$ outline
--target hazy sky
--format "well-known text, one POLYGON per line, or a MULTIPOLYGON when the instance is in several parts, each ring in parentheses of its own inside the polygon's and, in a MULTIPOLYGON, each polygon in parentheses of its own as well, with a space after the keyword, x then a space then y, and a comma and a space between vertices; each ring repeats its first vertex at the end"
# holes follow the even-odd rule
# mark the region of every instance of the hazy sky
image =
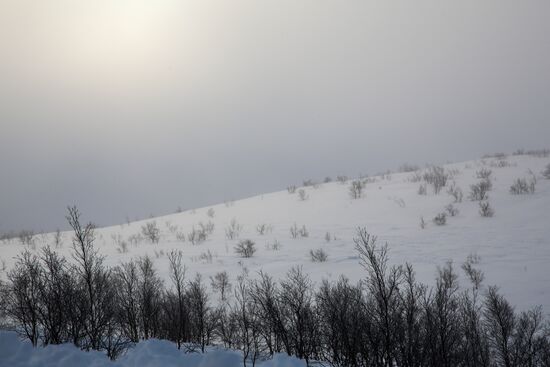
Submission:
POLYGON ((123 222, 127 216, 132 218, 173 212, 178 206, 189 208, 281 189, 310 177, 322 179, 325 175, 375 173, 407 162, 419 164, 475 158, 489 152, 550 146, 550 1, 512 0, 410 1, 239 0, 223 1, 194 0, 0 0, 0 231, 25 228, 44 229, 65 228, 65 206, 76 203, 87 218, 101 225, 123 222))

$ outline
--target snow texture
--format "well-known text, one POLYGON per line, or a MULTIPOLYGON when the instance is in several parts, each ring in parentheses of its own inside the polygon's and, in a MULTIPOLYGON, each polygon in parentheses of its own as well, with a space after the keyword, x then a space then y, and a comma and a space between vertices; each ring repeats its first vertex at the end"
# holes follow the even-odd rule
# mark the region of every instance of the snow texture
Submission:
MULTIPOLYGON (((245 270, 253 277, 261 270, 277 278, 283 277, 292 266, 300 265, 317 285, 323 279, 335 280, 343 274, 355 282, 366 276, 359 263, 353 240, 358 226, 365 227, 382 243, 388 242, 390 262, 401 264, 408 262, 414 266, 419 281, 433 285, 437 267, 451 260, 457 269, 471 252, 481 256, 480 267, 486 274, 485 285, 498 285, 506 298, 520 311, 541 304, 545 313, 550 313, 550 216, 550 181, 541 175, 550 158, 522 155, 508 157, 504 160, 493 158, 444 165, 453 176, 439 194, 435 194, 431 186, 427 184, 427 195, 418 195, 419 182, 412 182, 413 172, 370 177, 359 200, 349 196, 349 184, 335 182, 305 187, 307 200, 300 200, 297 193, 282 191, 150 219, 97 229, 95 245, 106 258, 107 265, 113 266, 144 255, 151 257, 159 274, 169 284, 167 254, 174 249, 183 251, 188 278, 199 272, 207 279, 220 271, 226 270, 233 281, 245 270), (496 212, 490 219, 479 215, 479 202, 467 200, 470 186, 480 181, 475 173, 483 168, 490 169, 493 189, 489 192, 489 202, 496 212), (431 220, 454 200, 446 191, 452 181, 463 190, 464 200, 453 204, 459 211, 458 216, 448 216, 446 225, 437 226, 431 220), (517 178, 530 178, 533 173, 537 178, 535 194, 510 195, 509 188, 517 178), (210 221, 214 224, 214 231, 204 243, 193 245, 186 237, 195 228, 210 221), (154 220, 160 230, 160 243, 152 243, 143 239, 133 242, 140 235, 142 226, 154 220), (258 249, 251 258, 242 258, 234 252, 234 247, 241 239, 252 239, 258 249), (243 228, 238 238, 227 240, 225 231, 233 219, 243 228), (328 254, 327 262, 311 262, 310 251, 321 248, 328 254), (309 237, 291 238, 289 228, 295 224, 300 228, 305 224, 309 237), (265 223, 269 229, 262 235, 258 233, 257 226, 265 223), (127 252, 121 251, 119 241, 127 242, 127 252), (281 248, 273 251, 274 240, 280 242, 281 248), (421 216, 427 224, 425 229, 420 228, 421 216), (331 242, 324 240, 328 231, 331 242)), ((24 247, 18 240, 0 242, 0 259, 6 262, 7 268, 0 276, 3 280, 24 247)), ((53 234, 35 236, 33 250, 38 252, 46 244, 53 246, 53 234)), ((72 233, 65 232, 60 252, 70 259, 72 233)), ((95 220, 83 213, 83 220, 95 220)))
MULTIPOLYGON (((33 348, 29 340, 21 341, 14 332, 0 331, 0 367, 134 367, 242 367, 242 358, 240 354, 232 351, 214 350, 204 354, 196 353, 185 354, 171 342, 153 339, 140 342, 125 355, 113 362, 108 359, 104 353, 95 351, 85 352, 71 344, 57 345, 51 345, 44 347, 33 348)), ((271 359, 257 364, 258 367, 305 367, 305 362, 295 358, 280 354, 271 359)))

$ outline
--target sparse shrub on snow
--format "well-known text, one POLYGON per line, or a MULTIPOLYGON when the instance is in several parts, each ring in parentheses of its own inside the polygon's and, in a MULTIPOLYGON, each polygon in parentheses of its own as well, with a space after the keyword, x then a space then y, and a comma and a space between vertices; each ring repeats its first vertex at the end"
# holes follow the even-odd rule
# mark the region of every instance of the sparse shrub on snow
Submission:
POLYGON ((308 232, 306 227, 304 224, 300 229, 295 222, 292 227, 291 225, 290 231, 291 237, 295 239, 299 237, 307 237, 309 236, 309 232, 308 232))
POLYGON ((141 231, 144 237, 153 243, 158 243, 160 239, 160 230, 157 225, 156 221, 147 222, 147 223, 141 227, 141 231))
POLYGON ((535 192, 536 180, 533 175, 532 179, 528 181, 528 180, 524 178, 520 178, 516 179, 514 183, 511 185, 510 189, 510 193, 515 195, 528 194, 532 194, 535 192))
POLYGON ((215 228, 215 226, 213 222, 212 221, 208 221, 205 225, 205 223, 199 222, 198 227, 199 225, 200 230, 206 234, 206 238, 207 237, 213 233, 215 228))
POLYGON ((423 184, 420 184, 418 189, 417 191, 418 195, 427 195, 427 185, 425 183, 421 183, 423 184))
POLYGON ((310 257, 312 262, 324 262, 328 260, 328 254, 321 248, 314 250, 310 250, 310 257))
POLYGON ((463 197, 463 193, 461 188, 456 186, 456 184, 454 183, 448 188, 447 193, 454 198, 454 203, 458 203, 462 202, 463 197))
POLYGON ((433 166, 426 171, 423 176, 424 181, 431 185, 432 185, 435 194, 439 193, 443 187, 445 187, 449 176, 445 171, 443 167, 433 166))
POLYGON ((117 250, 119 253, 124 254, 128 252, 128 245, 126 241, 120 241, 117 245, 117 250))
POLYGON ((259 224, 256 226, 256 230, 259 235, 264 235, 271 232, 272 230, 272 226, 264 223, 263 224, 259 224))
POLYGON ((330 232, 326 232, 325 237, 324 237, 326 242, 329 243, 331 240, 331 236, 330 232))
POLYGON ((308 196, 305 189, 299 189, 298 192, 298 196, 300 201, 304 201, 308 199, 308 196))
POLYGON ((415 172, 409 176, 408 181, 414 183, 416 183, 422 181, 423 177, 419 170, 415 172))
POLYGON ((230 240, 233 240, 238 238, 242 229, 242 225, 239 224, 235 218, 233 218, 230 223, 228 227, 225 230, 226 238, 230 240))
POLYGON ((270 242, 266 243, 265 247, 267 250, 276 251, 280 250, 282 246, 280 242, 279 241, 275 239, 273 242, 270 242))
POLYGON ((547 178, 545 179, 550 179, 550 162, 545 168, 542 173, 543 177, 547 178))
POLYGON ((287 192, 290 194, 294 194, 296 191, 297 187, 295 185, 291 185, 287 187, 287 192))
POLYGON ((365 185, 361 180, 355 180, 350 183, 349 190, 349 194, 352 199, 358 199, 362 197, 363 192, 365 185))
POLYGON ((446 224, 447 217, 446 213, 438 213, 433 219, 434 224, 441 226, 446 224))
POLYGON ((453 217, 457 215, 458 215, 459 211, 458 208, 454 207, 453 204, 448 204, 445 208, 446 211, 449 216, 453 217))
POLYGON ((323 181, 324 183, 328 183, 332 182, 332 177, 328 176, 327 175, 323 181))
POLYGON ((128 237, 128 243, 129 241, 132 245, 136 246, 144 240, 144 238, 142 234, 140 233, 135 233, 137 234, 133 234, 128 237))
POLYGON ((63 241, 62 234, 60 230, 58 228, 54 234, 54 247, 57 249, 63 247, 63 241))
POLYGON ((419 168, 418 166, 406 163, 405 163, 401 165, 399 169, 399 172, 404 173, 410 172, 414 172, 419 170, 419 168))
POLYGON ((253 255, 256 251, 255 243, 251 240, 250 239, 246 239, 239 242, 234 248, 235 252, 240 256, 244 258, 249 258, 253 256, 253 255))
POLYGON ((487 199, 488 195, 488 190, 489 192, 492 188, 492 184, 490 179, 484 179, 482 180, 476 184, 470 186, 470 190, 469 199, 472 201, 481 201, 487 199))
POLYGON ((202 252, 199 256, 199 260, 209 264, 212 264, 213 259, 213 255, 210 250, 205 251, 207 252, 202 252))
POLYGON ((479 179, 483 179, 485 180, 490 179, 492 172, 491 170, 486 168, 483 168, 477 171, 476 172, 476 177, 479 179))
POLYGON ((191 232, 189 233, 187 237, 191 244, 196 245, 203 243, 207 239, 208 235, 208 233, 202 228, 197 229, 193 225, 191 232))
POLYGON ((480 201, 479 204, 479 212, 482 217, 492 217, 494 214, 494 210, 490 205, 488 201, 480 201))
POLYGON ((213 218, 215 214, 215 210, 213 208, 209 208, 207 212, 208 217, 213 218))
POLYGON ((30 230, 21 230, 18 234, 19 241, 20 241, 22 245, 33 246, 35 241, 35 235, 34 231, 30 230))
POLYGON ((341 184, 345 184, 348 180, 348 177, 344 175, 339 175, 336 177, 336 181, 341 184))
POLYGON ((427 225, 423 217, 421 217, 420 220, 420 227, 421 229, 425 229, 426 225, 427 225))

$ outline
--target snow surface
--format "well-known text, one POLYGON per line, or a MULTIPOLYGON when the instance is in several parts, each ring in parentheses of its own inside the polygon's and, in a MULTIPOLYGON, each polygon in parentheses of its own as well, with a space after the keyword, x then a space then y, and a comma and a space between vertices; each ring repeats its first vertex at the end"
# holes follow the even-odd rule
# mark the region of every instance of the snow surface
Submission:
MULTIPOLYGON (((240 354, 232 351, 214 350, 204 354, 196 353, 185 354, 172 343, 167 341, 152 339, 138 343, 135 347, 114 362, 110 361, 104 353, 95 351, 85 352, 71 344, 57 345, 51 345, 44 347, 33 348, 28 340, 21 341, 15 332, 0 331, 0 367, 134 367, 238 367, 242 366, 242 358, 240 354)), ((278 354, 273 359, 257 364, 258 367, 305 367, 305 362, 290 356, 278 354)))
MULTIPOLYGON (((305 188, 309 199, 300 202, 297 194, 289 194, 286 190, 237 201, 136 222, 97 229, 96 245, 110 266, 149 254, 161 276, 169 282, 167 253, 174 249, 183 251, 189 279, 198 271, 206 280, 217 272, 226 270, 234 280, 245 268, 253 278, 261 269, 279 279, 293 266, 300 264, 317 284, 324 278, 336 280, 342 274, 357 282, 366 274, 359 264, 353 241, 357 226, 363 226, 378 238, 380 243, 388 242, 390 259, 394 263, 413 263, 419 281, 433 284, 437 267, 452 260, 457 269, 470 253, 477 253, 481 258, 480 265, 486 276, 485 285, 496 284, 519 310, 542 304, 545 313, 550 313, 550 219, 548 213, 550 206, 550 181, 541 177, 541 172, 550 159, 528 156, 509 156, 510 167, 493 167, 499 161, 494 158, 445 165, 446 170, 457 170, 454 180, 464 193, 464 201, 455 205, 461 212, 455 217, 449 217, 446 226, 434 226, 431 219, 453 201, 444 188, 437 196, 428 185, 428 196, 418 195, 419 182, 410 182, 411 172, 372 177, 376 182, 368 183, 363 198, 352 200, 348 193, 349 185, 336 182, 305 188), (493 190, 489 193, 491 206, 496 210, 493 218, 482 218, 478 212, 478 203, 467 199, 470 185, 478 182, 476 171, 484 167, 492 170, 493 190), (244 227, 239 239, 249 238, 256 242, 257 250, 253 258, 244 259, 237 256, 232 248, 239 240, 226 240, 225 229, 233 218, 244 227), (140 233, 142 225, 154 219, 162 232, 159 244, 143 241, 136 245, 128 244, 128 253, 119 253, 114 238, 118 237, 129 243, 129 237, 140 233), (189 233, 193 226, 211 221, 216 225, 214 232, 207 241, 199 245, 178 241, 175 232, 189 233), (516 178, 529 178, 529 169, 537 175, 538 181, 534 195, 511 195, 508 189, 516 178), (294 224, 307 226, 309 237, 292 239, 288 229, 294 224), (309 250, 323 248, 328 254, 328 262, 311 263, 309 250), (262 236, 256 232, 256 226, 263 223, 273 226, 272 232, 262 236), (276 239, 283 246, 277 251, 266 248, 276 239), (211 262, 199 257, 209 251, 213 255, 211 262), (421 215, 427 221, 427 228, 421 229, 419 225, 421 215), (327 243, 324 236, 328 232, 337 239, 327 243), (215 213, 212 219, 206 214, 211 207, 215 213), (170 226, 178 228, 172 234, 170 226)), ((6 261, 7 269, 0 277, 4 277, 23 248, 18 241, 0 243, 0 258, 6 261)), ((66 232, 60 252, 70 255, 71 233, 66 232)), ((41 235, 36 238, 36 251, 52 240, 52 235, 41 235)))

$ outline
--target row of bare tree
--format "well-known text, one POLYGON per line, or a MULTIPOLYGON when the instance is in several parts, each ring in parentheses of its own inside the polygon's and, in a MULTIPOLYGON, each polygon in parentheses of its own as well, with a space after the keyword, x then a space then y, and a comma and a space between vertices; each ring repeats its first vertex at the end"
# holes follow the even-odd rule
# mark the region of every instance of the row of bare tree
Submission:
POLYGON ((145 257, 110 269, 104 265, 104 259, 93 246, 94 226, 81 224, 80 214, 76 208, 69 208, 68 220, 74 231, 72 261, 65 259, 49 248, 43 249, 40 255, 23 252, 8 277, 8 283, 0 285, 0 317, 36 345, 71 342, 85 350, 104 350, 113 360, 134 343, 144 339, 157 338, 173 341, 180 349, 205 351, 206 346, 215 344, 242 351, 244 366, 277 353, 286 353, 305 360, 309 364, 317 360, 336 366, 550 366, 550 329, 539 308, 517 313, 495 287, 484 287, 477 256, 469 256, 462 268, 469 280, 468 287, 459 288, 457 272, 450 263, 439 269, 435 284, 432 288, 417 281, 412 266, 390 266, 386 246, 378 246, 375 238, 360 228, 354 241, 366 274, 364 281, 354 285, 343 277, 335 282, 324 281, 315 289, 309 277, 299 268, 292 268, 280 282, 261 272, 254 280, 242 274, 232 286, 227 273, 219 273, 211 279, 212 293, 199 275, 187 280, 182 252, 171 252, 169 256, 170 281, 165 285, 149 258, 145 257))

